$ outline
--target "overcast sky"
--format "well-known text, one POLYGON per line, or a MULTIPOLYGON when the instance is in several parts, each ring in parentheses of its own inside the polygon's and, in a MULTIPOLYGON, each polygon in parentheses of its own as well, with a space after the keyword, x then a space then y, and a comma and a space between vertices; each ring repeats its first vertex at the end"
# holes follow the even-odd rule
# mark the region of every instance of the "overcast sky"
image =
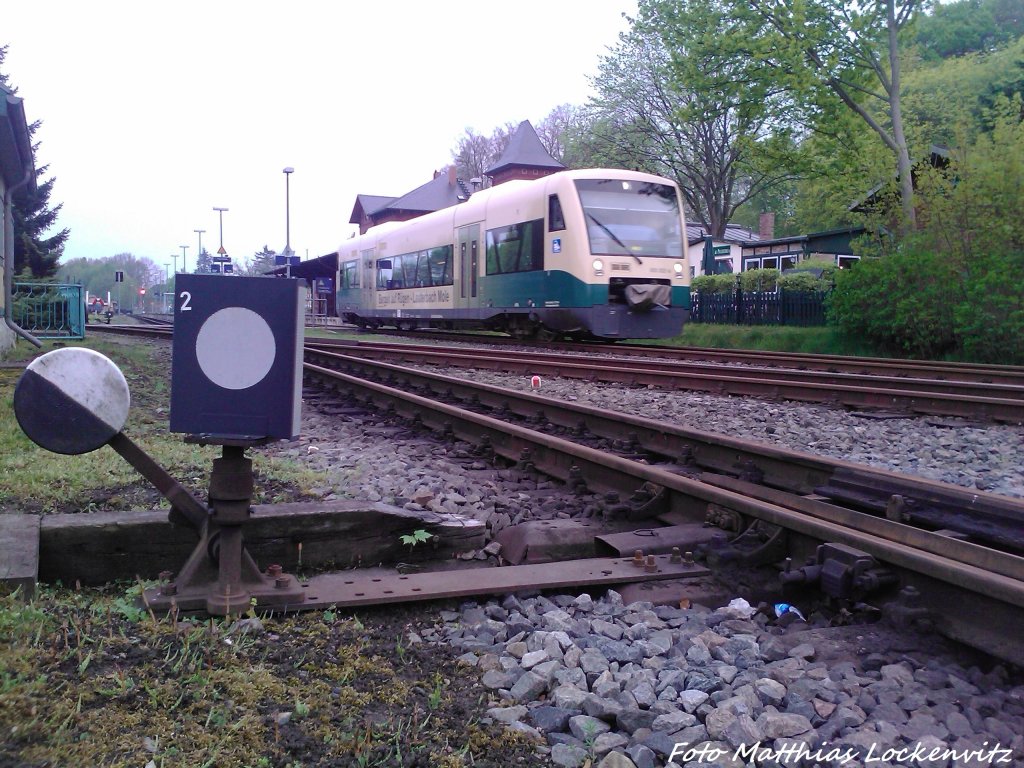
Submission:
POLYGON ((170 264, 185 244, 188 266, 194 266, 201 228, 204 248, 215 253, 219 243, 217 207, 223 207, 224 248, 241 261, 266 245, 279 252, 285 245, 285 166, 295 167, 290 179, 291 246, 300 257, 315 257, 332 251, 355 230, 348 222, 357 194, 400 195, 431 179, 433 171, 451 162, 451 151, 467 127, 486 134, 505 122, 539 121, 560 103, 585 104, 599 58, 628 26, 621 15, 635 13, 636 0, 362 0, 293 0, 289 2, 219 0, 163 2, 33 0, 3 5, 0 45, 9 45, 4 71, 23 99, 28 119, 44 121, 35 138, 41 143, 36 162, 57 178, 52 201, 64 204, 58 224, 71 229, 64 258, 101 258, 124 252, 170 264))

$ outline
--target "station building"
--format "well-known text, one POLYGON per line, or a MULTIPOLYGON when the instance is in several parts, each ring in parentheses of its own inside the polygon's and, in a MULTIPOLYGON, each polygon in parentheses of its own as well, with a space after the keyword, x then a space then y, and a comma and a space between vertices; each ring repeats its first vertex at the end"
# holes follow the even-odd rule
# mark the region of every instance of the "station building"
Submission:
POLYGON ((14 346, 16 336, 15 327, 10 317, 14 261, 13 196, 21 189, 32 189, 35 183, 35 168, 29 133, 22 100, 9 89, 0 84, 0 199, 2 203, 2 226, 0 230, 0 272, 3 288, 0 292, 0 311, 4 319, 0 326, 0 358, 14 346))

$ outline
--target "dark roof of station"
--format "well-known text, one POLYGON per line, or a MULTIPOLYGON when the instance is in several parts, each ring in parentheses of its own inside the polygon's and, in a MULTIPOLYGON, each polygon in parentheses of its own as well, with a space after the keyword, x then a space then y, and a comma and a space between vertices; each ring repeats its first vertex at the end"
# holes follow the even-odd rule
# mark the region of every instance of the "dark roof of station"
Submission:
POLYGON ((779 246, 791 246, 791 250, 807 252, 835 254, 851 254, 851 241, 865 233, 866 229, 862 226, 851 226, 812 233, 750 242, 745 245, 751 249, 764 247, 779 246))
POLYGON ((493 167, 485 171, 485 175, 492 176, 509 167, 515 166, 561 170, 567 168, 564 164, 554 159, 545 148, 531 123, 525 119, 515 130, 502 154, 493 167))
POLYGON ((24 180, 26 172, 31 174, 29 184, 32 189, 35 183, 34 162, 29 131, 23 105, 23 99, 14 95, 10 89, 0 85, 0 173, 9 186, 24 180))
POLYGON ((377 210, 381 211, 387 209, 398 211, 406 211, 427 213, 444 209, 464 201, 468 198, 468 191, 459 181, 454 179, 447 173, 439 173, 435 178, 387 204, 377 210))
MULTIPOLYGON (((759 239, 758 233, 742 226, 730 223, 726 225, 726 229, 724 237, 715 239, 729 242, 742 243, 750 241, 755 241, 759 239)), ((703 225, 699 223, 687 223, 686 230, 688 243, 691 245, 703 240, 707 236, 707 232, 703 225)))
MULTIPOLYGON (((304 261, 297 265, 290 268, 290 276, 309 280, 324 277, 335 278, 338 266, 338 255, 335 251, 322 256, 304 261)), ((267 275, 284 276, 287 268, 283 266, 274 269, 266 273, 267 275)))
POLYGON ((360 209, 363 215, 370 216, 387 206, 398 198, 391 196, 382 196, 362 194, 357 194, 356 202, 348 223, 359 224, 361 221, 360 209))

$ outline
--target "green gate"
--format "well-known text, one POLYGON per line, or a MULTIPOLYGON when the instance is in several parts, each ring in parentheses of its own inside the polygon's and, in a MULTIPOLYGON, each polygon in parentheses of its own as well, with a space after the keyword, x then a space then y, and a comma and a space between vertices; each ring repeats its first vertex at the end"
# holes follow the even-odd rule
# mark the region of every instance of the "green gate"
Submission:
POLYGON ((85 310, 81 285, 50 283, 37 283, 15 282, 9 302, 11 318, 18 326, 39 338, 83 339, 85 335, 85 310))

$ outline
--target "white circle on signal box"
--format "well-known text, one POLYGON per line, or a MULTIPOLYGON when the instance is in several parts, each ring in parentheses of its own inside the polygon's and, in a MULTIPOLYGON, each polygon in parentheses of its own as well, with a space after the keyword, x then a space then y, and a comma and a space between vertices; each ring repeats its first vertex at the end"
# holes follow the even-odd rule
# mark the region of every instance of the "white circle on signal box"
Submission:
POLYGON ((229 307, 213 313, 202 325, 196 338, 195 346, 198 364, 204 375, 213 383, 225 389, 241 390, 254 386, 264 379, 272 367, 276 356, 276 344, 272 330, 264 318, 252 310, 242 307, 229 307))

